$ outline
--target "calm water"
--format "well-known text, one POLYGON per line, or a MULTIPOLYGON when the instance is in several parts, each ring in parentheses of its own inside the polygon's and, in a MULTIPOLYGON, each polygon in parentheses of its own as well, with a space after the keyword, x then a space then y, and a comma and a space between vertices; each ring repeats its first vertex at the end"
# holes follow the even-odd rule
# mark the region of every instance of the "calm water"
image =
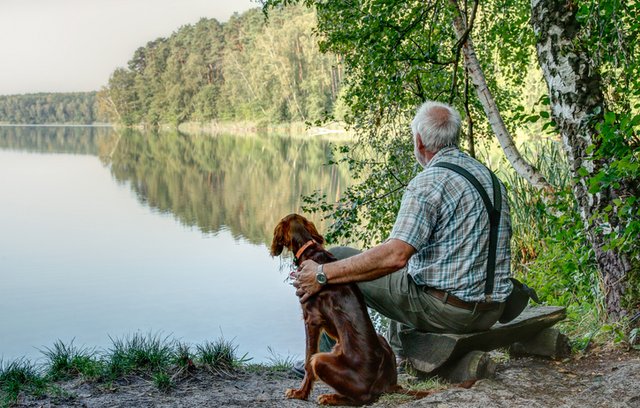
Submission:
POLYGON ((107 128, 0 127, 0 359, 7 361, 24 356, 36 361, 42 356, 38 350, 52 346, 55 340, 104 349, 111 346, 110 336, 118 339, 134 333, 161 333, 194 345, 224 337, 238 346, 237 352, 267 362, 271 356, 268 346, 279 356, 303 355, 304 333, 299 306, 292 287, 283 282, 290 266, 268 255, 272 229, 281 216, 300 209, 300 195, 319 189, 330 196, 337 196, 347 183, 346 173, 322 165, 330 152, 329 143, 315 140, 269 136, 186 136, 175 133, 145 134, 130 131, 117 133, 107 128))

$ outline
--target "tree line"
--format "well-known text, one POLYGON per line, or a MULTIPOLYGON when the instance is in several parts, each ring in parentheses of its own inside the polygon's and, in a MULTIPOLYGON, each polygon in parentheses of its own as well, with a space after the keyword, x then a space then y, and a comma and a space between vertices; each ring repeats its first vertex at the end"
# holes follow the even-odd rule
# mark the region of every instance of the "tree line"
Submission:
POLYGON ((98 111, 96 92, 78 92, 76 93, 46 93, 0 96, 0 123, 23 124, 92 124, 98 122, 105 122, 109 119, 98 111))
POLYGON ((259 8, 250 10, 240 15, 236 14, 223 24, 214 19, 203 18, 195 24, 183 26, 167 38, 158 38, 137 49, 126 67, 116 69, 112 74, 106 87, 97 95, 101 109, 109 114, 113 121, 127 125, 142 124, 152 125, 218 121, 264 121, 270 123, 304 121, 314 122, 334 114, 341 83, 340 61, 334 54, 324 54, 319 50, 313 30, 315 23, 315 12, 301 7, 290 7, 270 13, 268 20, 259 8))

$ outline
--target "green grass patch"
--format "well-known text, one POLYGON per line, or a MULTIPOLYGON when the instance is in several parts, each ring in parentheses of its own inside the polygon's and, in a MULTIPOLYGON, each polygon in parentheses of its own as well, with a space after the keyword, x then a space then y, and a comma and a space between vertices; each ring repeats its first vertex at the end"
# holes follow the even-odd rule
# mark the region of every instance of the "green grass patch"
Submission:
POLYGON ((171 376, 166 372, 155 372, 152 377, 154 385, 161 391, 166 392, 170 391, 173 386, 173 381, 171 376))
POLYGON ((53 347, 41 351, 47 359, 47 377, 53 381, 64 380, 81 376, 87 379, 94 380, 100 378, 104 372, 104 363, 98 356, 96 351, 85 348, 80 348, 74 345, 73 340, 67 345, 59 340, 54 343, 53 347))
POLYGON ((271 365, 250 365, 247 355, 237 356, 237 347, 233 342, 222 338, 193 347, 187 344, 159 334, 142 334, 138 333, 120 338, 111 338, 112 346, 104 350, 76 346, 73 340, 67 344, 58 339, 51 347, 42 348, 41 353, 46 357, 42 364, 36 365, 25 359, 20 359, 7 363, 0 360, 0 408, 13 406, 24 396, 60 398, 72 398, 71 394, 63 388, 63 382, 76 379, 94 382, 99 388, 110 391, 117 390, 116 383, 129 376, 141 377, 151 382, 160 392, 169 392, 183 379, 202 370, 218 375, 240 370, 272 372, 277 373, 290 368, 293 361, 293 357, 279 357, 272 360, 271 365))
POLYGON ((18 397, 22 394, 28 394, 38 396, 44 395, 48 388, 49 384, 34 364, 24 359, 20 359, 7 363, 0 361, 0 406, 5 407, 10 406, 18 401, 18 397))
POLYGON ((296 360, 295 356, 283 356, 277 353, 270 347, 267 347, 270 356, 268 359, 269 363, 268 366, 275 371, 289 371, 293 366, 296 360))
POLYGON ((220 338, 217 341, 205 343, 196 347, 196 354, 198 362, 204 366, 209 371, 217 373, 226 373, 234 370, 250 360, 246 354, 239 358, 236 353, 237 347, 230 341, 220 338))
MULTIPOLYGON (((424 391, 437 390, 446 388, 447 384, 437 377, 433 377, 425 380, 412 381, 408 382, 404 382, 399 378, 400 385, 407 390, 414 391, 424 391)), ((401 393, 393 393, 391 394, 384 394, 378 401, 384 405, 397 405, 409 402, 415 400, 413 396, 401 393)))
POLYGON ((191 353, 191 348, 188 344, 177 342, 175 344, 174 364, 178 369, 182 371, 189 372, 195 370, 195 354, 191 353))
POLYGON ((118 339, 111 338, 113 344, 106 357, 107 363, 107 372, 111 378, 125 376, 131 374, 150 374, 167 371, 176 360, 175 342, 168 337, 157 334, 153 334, 143 335, 138 333, 118 339))

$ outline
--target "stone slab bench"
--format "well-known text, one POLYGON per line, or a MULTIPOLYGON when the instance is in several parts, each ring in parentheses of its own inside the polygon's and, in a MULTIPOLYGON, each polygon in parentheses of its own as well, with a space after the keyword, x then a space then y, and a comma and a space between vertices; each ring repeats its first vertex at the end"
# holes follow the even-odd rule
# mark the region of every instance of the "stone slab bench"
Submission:
POLYGON ((541 307, 528 307, 514 320, 505 324, 497 324, 487 331, 467 334, 433 333, 425 333, 412 330, 404 330, 399 333, 405 354, 409 361, 420 377, 438 376, 454 381, 464 381, 472 379, 491 377, 496 368, 486 352, 500 348, 508 347, 511 354, 520 355, 535 355, 556 358, 569 354, 568 338, 551 326, 567 317, 565 307, 543 306, 541 307))

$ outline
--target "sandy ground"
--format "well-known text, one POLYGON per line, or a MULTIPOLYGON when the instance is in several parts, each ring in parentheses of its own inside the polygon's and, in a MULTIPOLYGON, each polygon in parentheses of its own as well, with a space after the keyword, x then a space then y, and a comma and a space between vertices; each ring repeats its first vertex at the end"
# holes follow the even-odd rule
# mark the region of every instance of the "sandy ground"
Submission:
MULTIPOLYGON (((586 355, 577 356, 561 361, 555 361, 530 358, 515 359, 499 364, 495 378, 478 381, 471 389, 449 388, 421 400, 411 400, 404 396, 385 396, 371 406, 376 407, 540 407, 640 407, 640 351, 593 351, 586 355)), ((298 386, 300 380, 285 371, 276 372, 271 369, 254 367, 223 375, 216 375, 201 371, 187 377, 176 380, 176 385, 168 392, 160 392, 149 379, 134 377, 111 384, 93 384, 77 380, 57 384, 65 391, 60 395, 49 395, 39 399, 31 397, 22 398, 16 406, 23 407, 192 407, 316 407, 315 398, 321 393, 330 391, 326 385, 318 383, 309 401, 288 400, 283 397, 285 389, 298 386)))

